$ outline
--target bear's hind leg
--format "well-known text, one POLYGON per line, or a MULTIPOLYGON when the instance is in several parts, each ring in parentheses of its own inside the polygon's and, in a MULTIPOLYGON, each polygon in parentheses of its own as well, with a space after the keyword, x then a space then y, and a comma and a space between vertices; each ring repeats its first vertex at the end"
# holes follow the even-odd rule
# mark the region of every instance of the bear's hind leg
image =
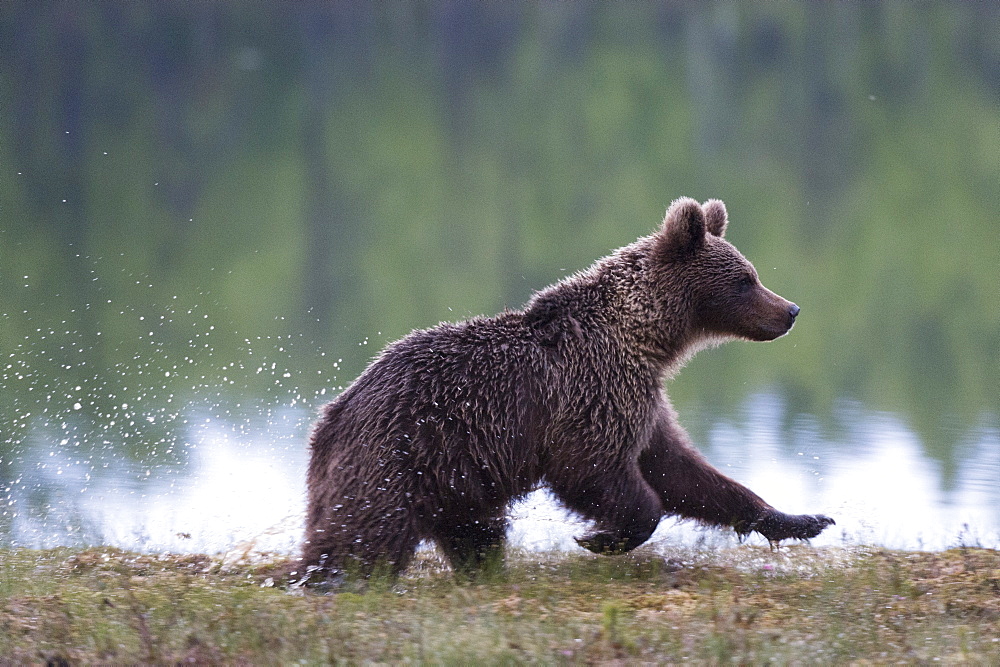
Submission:
POLYGON ((502 567, 506 540, 507 522, 504 517, 463 521, 465 522, 436 526, 433 532, 434 539, 455 571, 465 574, 474 574, 483 570, 502 567))
POLYGON ((304 549, 303 560, 308 572, 313 572, 312 579, 321 574, 328 577, 346 574, 357 574, 366 578, 377 572, 386 572, 392 576, 397 576, 407 567, 413 556, 420 539, 408 513, 400 509, 377 517, 372 516, 374 508, 357 509, 342 507, 324 520, 312 520, 307 532, 308 538, 304 549))

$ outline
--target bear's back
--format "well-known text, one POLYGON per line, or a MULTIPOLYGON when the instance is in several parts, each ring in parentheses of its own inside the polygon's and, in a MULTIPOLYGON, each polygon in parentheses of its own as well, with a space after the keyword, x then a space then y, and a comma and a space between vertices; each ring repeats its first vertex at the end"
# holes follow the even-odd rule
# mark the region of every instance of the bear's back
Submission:
POLYGON ((313 438, 313 449, 355 450, 361 445, 383 449, 389 446, 401 450, 410 465, 420 466, 456 454, 447 450, 461 442, 477 459, 489 449, 525 437, 532 426, 533 413, 541 404, 539 392, 546 351, 540 347, 519 313, 509 312, 493 317, 480 317, 455 324, 447 323, 416 331, 388 346, 351 386, 324 408, 324 416, 313 438))

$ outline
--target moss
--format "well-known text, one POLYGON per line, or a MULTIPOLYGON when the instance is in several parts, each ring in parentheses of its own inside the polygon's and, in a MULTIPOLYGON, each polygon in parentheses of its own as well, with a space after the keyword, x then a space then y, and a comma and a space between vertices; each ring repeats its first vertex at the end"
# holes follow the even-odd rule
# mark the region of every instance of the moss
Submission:
POLYGON ((858 660, 918 662, 935 659, 996 664, 1000 656, 1000 551, 964 548, 938 553, 911 553, 862 548, 836 549, 789 548, 776 552, 746 546, 712 552, 678 549, 666 554, 644 549, 630 556, 605 558, 584 554, 512 553, 505 571, 480 578, 456 578, 433 553, 426 553, 399 579, 348 583, 324 593, 289 586, 292 561, 275 559, 224 565, 221 559, 200 555, 137 554, 108 549, 0 552, 0 654, 12 661, 114 662, 241 661, 256 663, 312 662, 557 663, 629 661, 790 662, 809 654, 821 662, 858 660))

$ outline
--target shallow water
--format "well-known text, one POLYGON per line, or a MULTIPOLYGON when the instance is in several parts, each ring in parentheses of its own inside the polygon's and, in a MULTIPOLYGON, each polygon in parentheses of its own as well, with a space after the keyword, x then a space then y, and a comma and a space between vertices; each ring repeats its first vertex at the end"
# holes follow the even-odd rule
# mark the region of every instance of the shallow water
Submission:
MULTIPOLYGON (((82 454, 81 439, 67 439, 42 427, 33 427, 18 453, 4 461, 10 484, 0 490, 0 541, 12 546, 49 547, 60 545, 104 544, 145 551, 216 552, 243 549, 295 553, 302 535, 307 434, 314 411, 301 405, 271 409, 267 418, 218 417, 190 407, 187 418, 176 420, 168 449, 177 449, 173 462, 144 463, 122 456, 115 447, 82 454)), ((738 418, 702 424, 700 430, 708 434, 703 450, 711 462, 785 512, 829 514, 838 521, 812 544, 874 544, 903 549, 942 549, 961 544, 1000 547, 1000 430, 989 420, 962 435, 964 445, 954 475, 947 477, 940 464, 924 455, 919 439, 898 416, 847 406, 851 426, 835 438, 810 416, 797 416, 785 431, 775 428, 784 407, 772 394, 750 396, 738 418)), ((571 549, 585 525, 568 516, 543 489, 511 507, 511 543, 530 549, 571 549)), ((653 537, 652 542, 729 544, 737 541, 729 531, 707 529, 668 517, 653 537)), ((749 541, 764 543, 758 535, 749 541)))
MULTIPOLYGON (((26 34, 0 81, 10 112, 0 114, 0 349, 0 544, 43 546, 97 542, 150 550, 221 551, 245 542, 292 553, 300 539, 306 437, 314 408, 358 374, 377 349, 416 327, 519 306, 535 291, 654 229, 669 201, 682 194, 725 198, 733 221, 728 236, 757 266, 766 284, 805 309, 789 339, 702 353, 670 388, 683 421, 710 460, 784 510, 828 513, 838 521, 816 543, 864 542, 917 549, 1000 542, 1000 311, 995 306, 1000 227, 988 223, 999 206, 994 12, 983 3, 942 3, 931 11, 904 3, 804 5, 807 18, 754 2, 732 15, 709 3, 611 3, 564 10, 506 10, 498 32, 491 2, 457 13, 444 3, 414 12, 385 2, 380 10, 341 13, 340 30, 353 39, 302 39, 280 22, 261 20, 251 36, 243 29, 254 10, 229 11, 227 3, 173 3, 161 11, 109 13, 96 3, 75 3, 72 11, 0 11, 0 33, 26 34), (466 36, 491 33, 483 58, 466 58, 466 36), (122 33, 157 35, 156 49, 107 36, 122 33)), ((576 548, 569 537, 580 531, 542 493, 512 508, 515 543, 576 548)), ((734 542, 731 534, 667 520, 655 539, 734 542)))

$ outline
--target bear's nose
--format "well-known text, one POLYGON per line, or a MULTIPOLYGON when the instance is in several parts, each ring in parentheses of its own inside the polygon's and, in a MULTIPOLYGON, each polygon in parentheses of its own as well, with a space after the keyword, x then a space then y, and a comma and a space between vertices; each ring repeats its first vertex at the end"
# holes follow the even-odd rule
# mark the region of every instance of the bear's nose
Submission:
POLYGON ((788 311, 791 318, 793 319, 800 313, 800 307, 793 303, 790 306, 788 311))

